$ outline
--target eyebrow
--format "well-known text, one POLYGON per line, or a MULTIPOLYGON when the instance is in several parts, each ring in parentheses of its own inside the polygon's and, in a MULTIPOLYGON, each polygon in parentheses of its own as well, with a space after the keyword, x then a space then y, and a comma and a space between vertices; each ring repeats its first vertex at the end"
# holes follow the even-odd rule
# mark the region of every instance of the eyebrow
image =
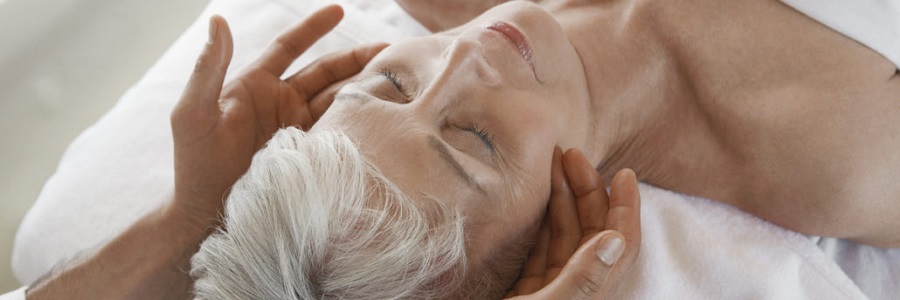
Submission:
POLYGON ((334 100, 338 101, 347 100, 357 101, 362 103, 371 101, 372 100, 371 96, 362 93, 356 92, 339 92, 334 96, 334 100))
POLYGON ((435 135, 429 135, 428 138, 429 145, 434 149, 445 162, 453 168, 456 174, 471 187, 478 190, 481 194, 486 194, 486 192, 482 185, 477 182, 468 172, 466 172, 459 162, 452 156, 449 150, 444 143, 442 143, 435 135))

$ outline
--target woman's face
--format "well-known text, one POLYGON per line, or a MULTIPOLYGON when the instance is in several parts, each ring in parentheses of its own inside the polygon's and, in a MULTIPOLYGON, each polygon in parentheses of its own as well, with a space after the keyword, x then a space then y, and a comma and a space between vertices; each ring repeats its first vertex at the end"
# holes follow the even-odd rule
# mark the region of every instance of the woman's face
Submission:
POLYGON ((527 2, 512 2, 491 9, 471 22, 453 30, 392 45, 379 54, 355 80, 342 88, 331 107, 313 129, 333 127, 344 132, 356 140, 363 152, 385 175, 410 196, 428 196, 460 209, 466 217, 473 249, 489 249, 493 241, 506 241, 511 234, 520 234, 537 224, 544 210, 550 189, 550 167, 554 146, 584 147, 589 123, 589 99, 581 60, 557 21, 540 7, 527 2))

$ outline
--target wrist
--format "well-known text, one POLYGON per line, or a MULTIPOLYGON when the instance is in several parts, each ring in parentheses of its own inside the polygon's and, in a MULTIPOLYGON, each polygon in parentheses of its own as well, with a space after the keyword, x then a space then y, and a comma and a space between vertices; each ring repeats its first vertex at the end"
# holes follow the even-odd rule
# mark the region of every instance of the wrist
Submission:
POLYGON ((194 203, 207 203, 200 201, 195 197, 187 195, 180 195, 176 194, 172 201, 162 209, 159 216, 161 226, 167 227, 172 233, 177 233, 188 241, 202 241, 216 229, 221 223, 222 209, 210 209, 194 203))

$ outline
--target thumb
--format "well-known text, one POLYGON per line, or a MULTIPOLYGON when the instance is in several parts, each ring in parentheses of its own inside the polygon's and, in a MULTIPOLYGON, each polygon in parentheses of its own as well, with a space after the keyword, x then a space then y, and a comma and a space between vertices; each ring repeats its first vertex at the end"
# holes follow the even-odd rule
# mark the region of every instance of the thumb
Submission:
POLYGON ((210 18, 209 31, 209 39, 195 65, 193 72, 180 101, 179 106, 187 106, 191 107, 190 111, 218 114, 218 101, 222 88, 227 68, 232 58, 233 44, 230 29, 224 18, 218 15, 214 15, 210 18))
POLYGON ((599 296, 604 296, 613 291, 621 279, 610 274, 623 274, 624 272, 612 272, 616 268, 627 268, 631 266, 622 263, 618 263, 624 252, 626 244, 624 237, 618 231, 607 230, 598 234, 586 243, 582 245, 570 259, 558 277, 548 286, 540 291, 537 298, 544 299, 593 299, 599 296))

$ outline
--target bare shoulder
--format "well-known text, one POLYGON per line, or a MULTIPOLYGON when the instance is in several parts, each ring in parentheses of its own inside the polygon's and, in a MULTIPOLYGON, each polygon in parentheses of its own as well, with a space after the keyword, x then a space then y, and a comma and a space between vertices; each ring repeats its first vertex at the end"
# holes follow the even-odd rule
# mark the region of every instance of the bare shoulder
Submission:
POLYGON ((790 229, 807 234, 847 238, 873 245, 900 247, 900 161, 900 78, 894 65, 878 53, 776 1, 729 2, 731 6, 714 5, 713 1, 689 1, 701 13, 695 16, 692 10, 671 19, 674 25, 668 27, 671 35, 685 38, 669 40, 679 63, 692 84, 709 125, 740 167, 741 176, 731 184, 743 186, 730 202, 749 212, 790 229), (676 22, 690 16, 695 22, 676 22))
MULTIPOLYGON (((868 244, 885 247, 900 247, 900 190, 900 117, 900 78, 883 76, 855 76, 836 80, 829 84, 796 84, 780 90, 771 89, 752 124, 754 144, 747 146, 747 156, 756 169, 757 199, 769 197, 758 202, 765 202, 766 213, 778 222, 803 233, 847 238, 868 244)), ((855 70, 847 66, 847 72, 852 74, 855 70)))

